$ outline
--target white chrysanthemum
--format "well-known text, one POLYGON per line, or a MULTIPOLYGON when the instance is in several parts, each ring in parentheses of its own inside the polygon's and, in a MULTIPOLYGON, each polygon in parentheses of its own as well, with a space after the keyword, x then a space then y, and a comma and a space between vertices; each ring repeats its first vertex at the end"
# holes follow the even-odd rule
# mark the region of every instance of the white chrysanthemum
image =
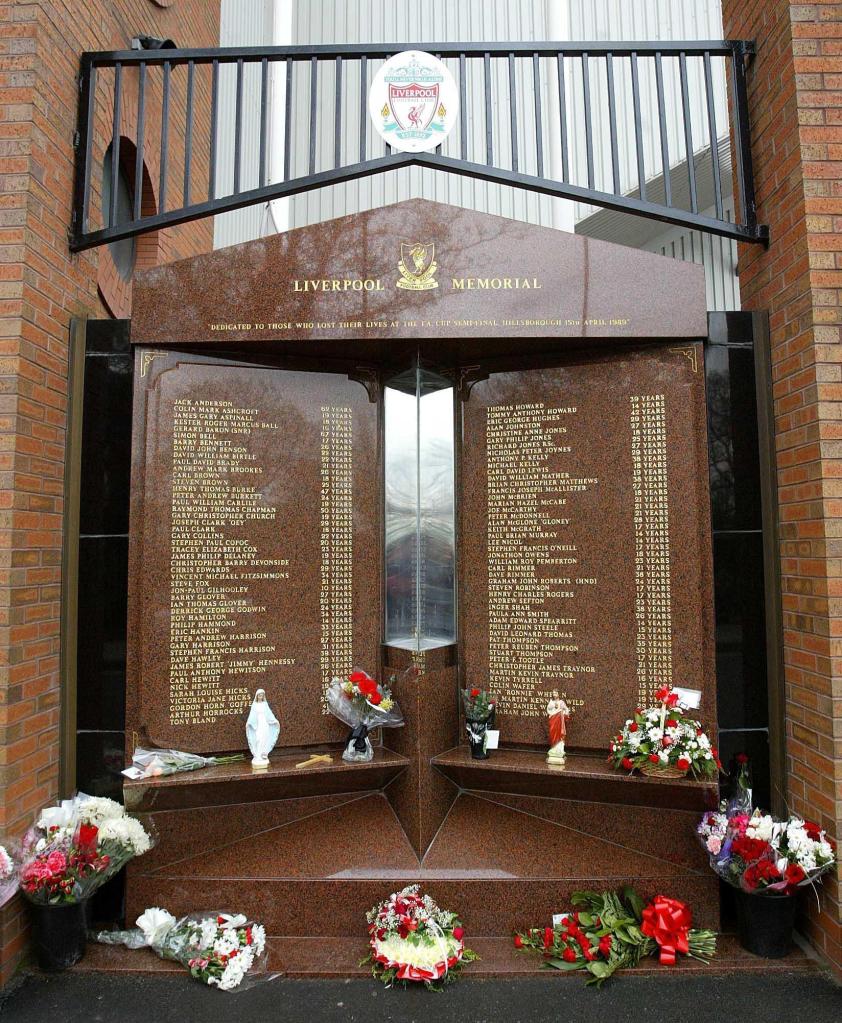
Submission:
POLYGON ((79 819, 99 827, 106 821, 126 818, 126 812, 123 805, 109 798, 103 797, 88 797, 79 805, 78 814, 79 819))
POLYGON ((239 940, 236 933, 230 929, 223 932, 223 934, 214 942, 213 947, 214 954, 219 957, 227 956, 239 948, 239 940))
POLYGON ((259 924, 252 925, 252 940, 255 953, 258 957, 262 955, 265 947, 266 937, 265 928, 259 924))
POLYGON ((152 907, 145 910, 143 914, 136 919, 136 924, 141 930, 148 945, 153 946, 160 946, 168 933, 176 923, 176 918, 168 912, 160 908, 152 907))
POLYGON ((746 830, 746 833, 749 838, 754 838, 768 842, 772 839, 774 830, 774 822, 772 817, 768 815, 757 817, 753 817, 746 830))
POLYGON ((211 947, 215 941, 217 937, 218 926, 215 918, 207 917, 202 920, 200 924, 198 940, 202 949, 207 949, 211 947))
POLYGON ((417 968, 429 970, 455 955, 462 948, 461 943, 449 934, 437 941, 429 937, 416 945, 402 939, 396 934, 390 934, 382 941, 375 939, 375 950, 392 962, 407 963, 417 968))
POLYGON ((144 855, 151 847, 151 839, 139 821, 131 817, 122 817, 105 820, 99 828, 99 843, 114 841, 125 847, 129 848, 134 856, 144 855))
POLYGON ((228 961, 219 980, 219 984, 220 990, 231 990, 239 985, 242 981, 250 965, 250 958, 243 953, 241 953, 228 961))
POLYGON ((642 740, 642 735, 638 732, 636 733, 631 733, 628 737, 627 741, 629 746, 633 748, 638 748, 642 740))

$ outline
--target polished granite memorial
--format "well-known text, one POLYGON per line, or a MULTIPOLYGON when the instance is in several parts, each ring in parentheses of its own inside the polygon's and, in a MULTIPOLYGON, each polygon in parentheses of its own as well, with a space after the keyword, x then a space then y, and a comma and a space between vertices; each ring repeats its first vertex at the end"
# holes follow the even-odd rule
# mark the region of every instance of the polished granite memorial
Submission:
POLYGON ((645 896, 661 891, 689 901, 701 926, 718 922, 718 886, 692 833, 698 813, 718 800, 715 783, 628 777, 605 764, 608 741, 627 715, 665 682, 700 691, 704 727, 715 734, 715 689, 703 357, 707 326, 702 268, 466 210, 414 200, 144 271, 136 283, 134 420, 127 734, 129 741, 212 753, 244 750, 247 704, 262 687, 280 723, 280 740, 267 772, 252 772, 248 763, 125 784, 126 804, 155 818, 160 844, 128 871, 127 916, 153 903, 181 913, 209 903, 230 906, 259 918, 276 937, 364 938, 364 910, 403 884, 421 880, 440 903, 458 910, 470 935, 502 936, 562 909, 572 890, 634 883, 645 896), (351 765, 340 760, 345 729, 326 712, 324 688, 355 666, 392 685, 406 724, 376 734, 373 762, 351 765), (468 755, 459 689, 486 687, 497 700, 501 748, 480 762, 468 755), (546 765, 546 702, 558 694, 571 706, 564 770, 546 765), (333 758, 308 769, 298 766, 315 750, 333 758))

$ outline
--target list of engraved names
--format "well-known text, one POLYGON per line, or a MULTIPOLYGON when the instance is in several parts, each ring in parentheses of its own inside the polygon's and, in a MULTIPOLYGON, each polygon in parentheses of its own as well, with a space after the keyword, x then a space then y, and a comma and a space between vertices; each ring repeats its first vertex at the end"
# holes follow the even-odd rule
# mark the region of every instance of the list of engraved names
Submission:
MULTIPOLYGON (((529 717, 543 715, 549 694, 564 694, 572 681, 592 676, 596 668, 580 654, 580 639, 589 623, 580 620, 576 599, 585 587, 598 587, 599 579, 583 574, 579 546, 570 537, 579 497, 599 485, 599 475, 581 475, 572 467, 581 463, 580 452, 574 453, 568 434, 579 412, 577 407, 551 407, 541 402, 489 406, 486 411, 488 555, 489 686, 499 697, 500 712, 529 717)), ((567 699, 572 708, 582 704, 581 699, 567 699)))
POLYGON ((232 401, 179 399, 173 404, 173 442, 171 553, 170 678, 170 721, 172 725, 209 724, 224 716, 242 714, 251 696, 245 681, 296 661, 282 650, 267 631, 272 609, 263 597, 258 603, 251 594, 258 583, 262 594, 279 593, 289 575, 289 559, 278 555, 277 547, 264 551, 251 539, 236 535, 242 526, 276 519, 277 511, 261 495, 260 482, 265 469, 248 447, 254 434, 278 430, 278 424, 264 419, 258 409, 238 407, 232 401))

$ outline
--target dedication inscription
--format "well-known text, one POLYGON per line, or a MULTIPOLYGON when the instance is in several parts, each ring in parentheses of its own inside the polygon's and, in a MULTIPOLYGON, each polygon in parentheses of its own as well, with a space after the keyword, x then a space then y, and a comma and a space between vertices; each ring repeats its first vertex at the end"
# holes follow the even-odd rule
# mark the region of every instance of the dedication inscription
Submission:
POLYGON ((143 486, 136 488, 133 512, 135 588, 128 729, 158 745, 207 751, 242 748, 245 716, 256 688, 263 688, 281 723, 280 746, 341 739, 342 727, 324 711, 322 692, 333 676, 348 672, 354 663, 376 665, 380 582, 376 560, 364 556, 368 538, 380 529, 376 493, 376 410, 363 386, 342 375, 281 370, 184 354, 143 352, 138 390, 135 471, 142 474, 143 486))
POLYGON ((473 385, 463 409, 463 477, 462 532, 462 631, 467 685, 487 686, 497 698, 505 741, 544 744, 547 700, 558 695, 571 707, 570 747, 604 747, 609 734, 635 706, 651 700, 657 687, 666 682, 704 691, 702 713, 710 726, 713 713, 712 621, 704 389, 697 349, 670 350, 659 346, 611 356, 580 357, 564 366, 501 372, 473 385))

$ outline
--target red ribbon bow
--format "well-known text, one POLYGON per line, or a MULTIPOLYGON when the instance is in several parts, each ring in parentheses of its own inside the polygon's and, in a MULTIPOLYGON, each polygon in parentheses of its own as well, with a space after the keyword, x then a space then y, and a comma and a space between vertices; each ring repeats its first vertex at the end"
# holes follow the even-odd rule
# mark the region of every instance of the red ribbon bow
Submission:
POLYGON ((688 936, 692 921, 692 915, 689 907, 681 901, 657 895, 643 911, 641 930, 643 934, 654 939, 660 948, 660 963, 666 965, 675 965, 677 951, 686 954, 689 950, 688 936))

